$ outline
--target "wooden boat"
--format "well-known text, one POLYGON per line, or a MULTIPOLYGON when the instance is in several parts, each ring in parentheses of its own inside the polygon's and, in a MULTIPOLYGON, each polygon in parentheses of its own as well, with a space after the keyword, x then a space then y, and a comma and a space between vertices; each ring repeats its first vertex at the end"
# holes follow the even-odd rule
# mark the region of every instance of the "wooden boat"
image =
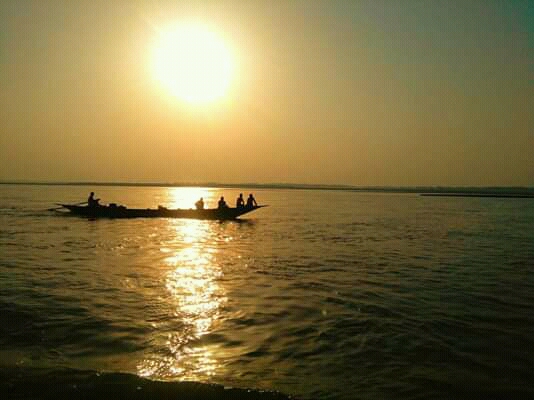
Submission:
POLYGON ((230 207, 226 208, 206 209, 169 209, 161 206, 156 209, 148 209, 129 208, 112 204, 108 206, 99 206, 93 207, 68 204, 61 204, 61 207, 68 210, 71 214, 91 218, 184 218, 197 219, 220 220, 234 220, 240 216, 266 206, 264 205, 250 207, 234 208, 230 207))

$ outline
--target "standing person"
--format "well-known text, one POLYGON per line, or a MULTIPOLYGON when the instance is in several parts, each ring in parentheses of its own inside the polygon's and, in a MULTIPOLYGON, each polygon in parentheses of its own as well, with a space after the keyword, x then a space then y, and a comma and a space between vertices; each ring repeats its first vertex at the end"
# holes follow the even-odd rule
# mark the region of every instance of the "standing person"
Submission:
POLYGON ((94 192, 91 192, 88 198, 88 200, 87 202, 89 207, 97 207, 101 204, 99 204, 100 199, 99 198, 97 199, 94 198, 94 192))
POLYGON ((244 208, 245 204, 242 193, 240 193, 239 196, 236 201, 236 208, 244 208))
POLYGON ((225 201, 223 196, 221 196, 220 200, 218 202, 218 208, 221 209, 226 208, 228 207, 226 201, 225 201))
POLYGON ((258 205, 257 204, 257 203, 251 192, 248 197, 246 205, 248 207, 246 208, 251 208, 258 205))
POLYGON ((204 204, 203 197, 201 197, 195 204, 197 210, 201 210, 204 209, 204 204))

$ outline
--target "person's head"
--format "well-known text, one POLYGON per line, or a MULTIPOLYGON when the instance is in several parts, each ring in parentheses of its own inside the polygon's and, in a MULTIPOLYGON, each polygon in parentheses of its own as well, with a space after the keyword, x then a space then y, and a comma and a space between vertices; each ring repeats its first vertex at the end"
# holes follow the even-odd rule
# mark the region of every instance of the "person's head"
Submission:
POLYGON ((203 198, 203 197, 201 197, 200 199, 202 202, 203 198))
POLYGON ((94 192, 92 192, 91 191, 90 196, 94 196, 94 192))
POLYGON ((240 193, 239 197, 243 197, 243 195, 244 194, 240 193))
POLYGON ((220 196, 222 197, 219 199, 224 200, 224 196, 220 196))
POLYGON ((253 197, 252 192, 251 194, 250 192, 249 197, 253 197))

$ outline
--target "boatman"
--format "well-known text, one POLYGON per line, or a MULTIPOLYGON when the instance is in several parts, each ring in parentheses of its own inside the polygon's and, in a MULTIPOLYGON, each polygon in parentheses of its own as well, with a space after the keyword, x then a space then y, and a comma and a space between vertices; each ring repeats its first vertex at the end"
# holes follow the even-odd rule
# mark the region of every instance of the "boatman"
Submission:
POLYGON ((99 198, 97 199, 94 198, 94 192, 91 192, 88 198, 88 200, 87 202, 89 207, 96 207, 100 206, 99 202, 100 200, 99 198))
POLYGON ((236 201, 236 208, 244 208, 245 204, 242 193, 240 193, 239 196, 236 201))
POLYGON ((246 207, 249 208, 254 208, 252 207, 257 206, 257 203, 255 199, 252 194, 249 194, 249 196, 247 200, 246 207))
POLYGON ((204 209, 204 204, 202 196, 195 204, 197 210, 201 210, 204 209))
POLYGON ((219 209, 223 209, 228 207, 226 202, 225 201, 223 196, 221 196, 220 200, 218 202, 218 207, 219 209))

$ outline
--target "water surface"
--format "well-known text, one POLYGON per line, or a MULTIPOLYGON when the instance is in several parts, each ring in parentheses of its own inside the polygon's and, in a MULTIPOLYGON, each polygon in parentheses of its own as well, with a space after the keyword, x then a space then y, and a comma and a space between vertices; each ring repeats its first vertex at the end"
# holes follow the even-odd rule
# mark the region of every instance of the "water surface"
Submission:
POLYGON ((402 398, 457 397, 471 395, 532 395, 534 343, 532 307, 534 303, 534 200, 524 199, 421 197, 414 193, 367 193, 346 191, 253 189, 258 202, 270 206, 254 212, 238 223, 176 219, 92 220, 46 211, 57 202, 82 202, 93 189, 104 203, 112 202, 133 207, 192 207, 200 195, 212 207, 221 194, 231 201, 244 189, 138 187, 111 187, 0 185, 0 365, 6 368, 18 367, 51 370, 60 368, 128 373, 156 380, 193 381, 280 391, 305 399, 402 398))

